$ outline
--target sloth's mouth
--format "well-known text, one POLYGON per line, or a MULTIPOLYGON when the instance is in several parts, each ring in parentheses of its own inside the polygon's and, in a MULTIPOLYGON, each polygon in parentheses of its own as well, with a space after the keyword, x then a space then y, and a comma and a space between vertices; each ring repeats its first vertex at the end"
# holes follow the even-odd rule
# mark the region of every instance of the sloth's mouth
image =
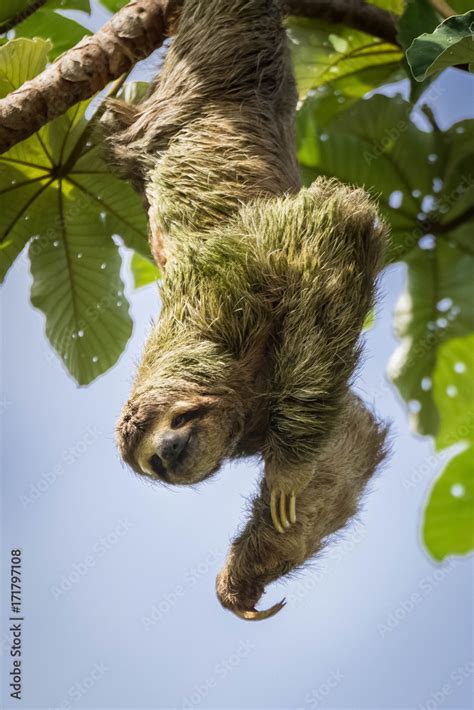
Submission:
POLYGON ((193 438, 192 433, 188 439, 186 445, 183 450, 173 462, 172 464, 164 462, 162 458, 156 453, 151 457, 149 463, 154 473, 167 483, 173 483, 172 477, 179 473, 179 469, 189 456, 189 445, 193 438))

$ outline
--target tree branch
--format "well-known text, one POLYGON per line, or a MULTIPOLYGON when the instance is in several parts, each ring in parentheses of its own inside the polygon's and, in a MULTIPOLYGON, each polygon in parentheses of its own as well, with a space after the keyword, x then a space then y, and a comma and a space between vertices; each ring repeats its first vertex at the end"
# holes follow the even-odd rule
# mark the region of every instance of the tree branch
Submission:
MULTIPOLYGON (((89 98, 105 87, 107 83, 129 71, 136 62, 145 58, 158 48, 172 31, 173 22, 177 17, 182 0, 133 0, 118 12, 96 34, 84 38, 80 43, 60 57, 41 74, 4 98, 0 100, 0 154, 30 136, 48 122, 61 115, 78 102, 89 98)), ((321 19, 334 23, 341 23, 376 36, 385 41, 396 44, 395 16, 382 9, 361 0, 286 0, 286 9, 291 14, 321 19)))

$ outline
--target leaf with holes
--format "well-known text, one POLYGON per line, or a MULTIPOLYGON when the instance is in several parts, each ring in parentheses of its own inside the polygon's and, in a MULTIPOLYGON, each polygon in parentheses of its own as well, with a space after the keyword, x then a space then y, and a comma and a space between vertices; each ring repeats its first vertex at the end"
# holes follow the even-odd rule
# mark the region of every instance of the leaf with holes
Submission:
MULTIPOLYGON (((0 209, 3 217, 0 235, 0 268, 2 278, 28 241, 32 240, 29 252, 33 274, 32 303, 46 314, 46 334, 79 384, 86 384, 105 371, 117 360, 130 335, 132 327, 120 277, 120 254, 112 238, 116 234, 127 244, 151 258, 147 241, 146 216, 141 201, 127 184, 111 175, 100 154, 85 114, 87 102, 76 106, 0 157, 0 209)), ((44 68, 49 43, 40 40, 14 39, 14 52, 8 45, 0 50, 0 68, 3 50, 8 50, 10 63, 6 75, 13 78, 11 89, 44 68)))
POLYGON ((431 33, 425 33, 414 39, 411 45, 407 50, 406 56, 414 77, 418 81, 423 81, 426 77, 449 67, 467 64, 473 71, 474 67, 474 9, 462 15, 456 15, 448 18, 443 22, 431 33))
MULTIPOLYGON (((470 441, 474 443, 474 389, 473 385, 474 377, 474 335, 464 337, 451 340, 443 344, 439 349, 437 366, 433 378, 433 396, 440 414, 440 424, 436 442, 437 448, 442 449, 460 441, 470 441)), ((468 308, 468 318, 473 319, 474 287, 469 284, 466 288, 466 292, 470 290, 470 300, 458 308, 468 308)))
POLYGON ((319 174, 334 176, 346 182, 364 186, 376 195, 392 231, 389 259, 404 259, 408 266, 408 289, 401 299, 396 311, 396 327, 401 343, 391 362, 390 372, 409 408, 412 425, 421 433, 434 434, 438 431, 439 415, 432 388, 440 348, 446 341, 469 334, 474 329, 472 277, 474 266, 474 250, 472 246, 474 187, 471 168, 474 159, 473 120, 456 124, 447 131, 421 131, 412 121, 410 104, 397 97, 374 96, 370 99, 358 102, 322 129, 305 131, 299 135, 298 154, 307 183, 319 174), (414 163, 413 154, 419 157, 414 163))
POLYGON ((117 248, 107 231, 99 207, 92 204, 74 187, 66 187, 60 183, 43 194, 35 206, 46 214, 57 214, 56 220, 48 225, 48 230, 34 238, 29 249, 33 282, 31 297, 32 304, 46 314, 46 333, 51 343, 79 384, 87 384, 111 367, 119 357, 132 332, 132 326, 127 303, 123 296, 123 286, 120 276, 121 259, 117 248))
MULTIPOLYGON (((474 331, 474 288, 472 284, 472 274, 474 270, 474 256, 464 253, 451 243, 433 238, 430 249, 416 249, 407 258, 408 270, 408 287, 397 305, 395 313, 395 331, 401 342, 389 363, 389 374, 408 404, 409 415, 413 429, 422 434, 437 435, 440 415, 444 418, 448 402, 443 396, 442 407, 436 399, 434 384, 446 370, 445 359, 450 352, 452 339, 474 331)), ((454 443, 459 437, 449 443, 454 443)))
POLYGON ((424 515, 423 534, 426 545, 434 559, 440 561, 453 554, 466 554, 474 549, 474 483, 473 470, 474 448, 470 447, 453 458, 448 464, 434 485, 424 515))

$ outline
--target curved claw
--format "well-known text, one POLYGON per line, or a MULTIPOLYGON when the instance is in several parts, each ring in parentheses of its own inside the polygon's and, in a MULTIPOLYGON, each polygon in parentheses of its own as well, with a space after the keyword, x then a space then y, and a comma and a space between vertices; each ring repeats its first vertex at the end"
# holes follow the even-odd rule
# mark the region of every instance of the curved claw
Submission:
POLYGON ((247 610, 229 609, 240 618, 245 620, 256 621, 266 619, 271 617, 277 614, 286 604, 285 598, 279 602, 266 610, 259 611, 255 609, 247 610))
POLYGON ((286 512, 287 504, 287 496, 284 492, 273 489, 271 490, 270 505, 270 509, 272 521, 275 528, 279 533, 284 533, 292 524, 296 523, 296 497, 294 491, 291 492, 288 505, 289 519, 286 512), (278 494, 280 497, 278 503, 278 494))

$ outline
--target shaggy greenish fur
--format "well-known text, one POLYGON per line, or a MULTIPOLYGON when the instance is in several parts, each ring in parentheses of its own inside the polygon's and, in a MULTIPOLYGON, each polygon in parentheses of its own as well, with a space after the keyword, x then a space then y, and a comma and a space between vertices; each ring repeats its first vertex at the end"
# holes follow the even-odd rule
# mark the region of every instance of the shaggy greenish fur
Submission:
POLYGON ((354 512, 362 488, 384 456, 384 432, 348 389, 360 354, 359 335, 372 303, 386 231, 366 193, 320 177, 309 189, 300 189, 294 143, 295 90, 278 2, 270 0, 185 0, 177 33, 149 97, 135 108, 113 101, 105 117, 111 159, 143 195, 148 209, 152 250, 164 273, 161 313, 147 343, 130 397, 118 425, 118 444, 124 460, 143 473, 140 456, 173 427, 170 412, 175 404, 204 410, 189 428, 192 443, 187 463, 171 472, 173 483, 195 483, 213 473, 226 458, 258 454, 264 459, 265 476, 248 525, 235 543, 217 588, 222 604, 250 618, 260 618, 251 611, 266 584, 300 565, 320 549, 325 537, 343 525, 354 512), (274 529, 269 513, 269 490, 296 499, 296 522, 283 535, 274 529))

